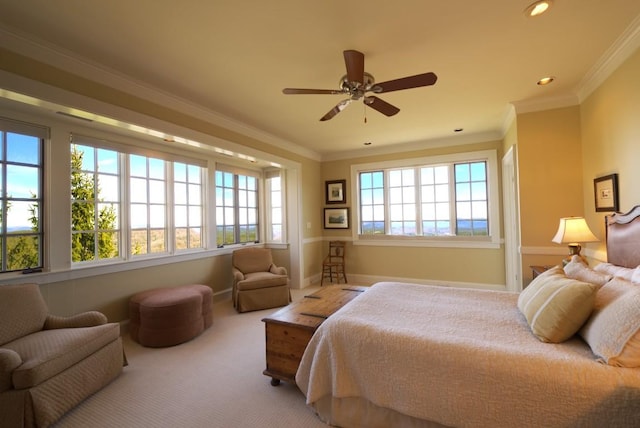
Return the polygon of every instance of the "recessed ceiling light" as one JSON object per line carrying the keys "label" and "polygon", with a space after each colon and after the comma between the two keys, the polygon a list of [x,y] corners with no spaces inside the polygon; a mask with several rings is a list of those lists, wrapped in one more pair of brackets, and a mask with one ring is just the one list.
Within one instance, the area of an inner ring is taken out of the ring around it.
{"label": "recessed ceiling light", "polygon": [[537,85],[542,86],[548,85],[549,84],[553,82],[555,78],[553,76],[549,76],[541,79],[537,82]]}
{"label": "recessed ceiling light", "polygon": [[539,16],[544,13],[550,8],[552,4],[552,0],[540,0],[533,3],[526,8],[524,12],[527,17],[534,17]]}

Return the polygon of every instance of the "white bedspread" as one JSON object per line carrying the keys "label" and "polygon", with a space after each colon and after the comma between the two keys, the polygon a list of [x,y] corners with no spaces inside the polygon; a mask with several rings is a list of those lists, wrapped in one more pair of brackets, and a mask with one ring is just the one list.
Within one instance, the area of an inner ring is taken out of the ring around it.
{"label": "white bedspread", "polygon": [[[338,398],[361,397],[378,407],[394,410],[406,415],[455,427],[525,427],[640,426],[640,369],[625,369],[599,364],[587,345],[578,338],[559,344],[542,343],[532,335],[516,304],[518,295],[514,293],[395,283],[378,283],[326,320],[317,331],[306,349],[295,380],[311,405],[330,396]],[[330,415],[319,415],[329,421]]]}

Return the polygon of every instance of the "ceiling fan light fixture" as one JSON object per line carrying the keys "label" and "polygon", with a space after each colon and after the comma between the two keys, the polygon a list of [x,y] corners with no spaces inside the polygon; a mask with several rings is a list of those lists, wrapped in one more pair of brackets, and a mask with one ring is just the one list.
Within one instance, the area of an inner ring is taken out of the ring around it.
{"label": "ceiling fan light fixture", "polygon": [[552,4],[552,0],[540,0],[533,3],[526,8],[524,12],[526,17],[535,17],[539,16],[548,11]]}
{"label": "ceiling fan light fixture", "polygon": [[537,85],[542,86],[543,86],[547,85],[551,83],[556,79],[552,76],[546,76],[548,77],[541,78],[541,79],[537,81]]}

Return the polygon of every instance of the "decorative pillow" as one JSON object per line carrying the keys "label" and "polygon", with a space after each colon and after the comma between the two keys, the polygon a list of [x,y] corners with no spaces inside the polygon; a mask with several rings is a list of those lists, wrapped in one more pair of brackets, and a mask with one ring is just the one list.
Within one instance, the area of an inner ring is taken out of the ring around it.
{"label": "decorative pillow", "polygon": [[537,276],[520,294],[518,300],[518,307],[525,317],[534,335],[543,342],[559,343],[568,339],[576,333],[588,318],[592,311],[597,289],[596,285],[569,278],[565,274],[562,268],[556,266]]}
{"label": "decorative pillow", "polygon": [[616,265],[609,263],[605,262],[599,264],[595,266],[594,271],[600,272],[608,274],[625,279],[626,280],[631,281],[635,270],[635,268],[628,268]]}
{"label": "decorative pillow", "polygon": [[603,272],[599,272],[592,269],[583,263],[579,256],[573,256],[570,262],[563,268],[566,275],[570,278],[597,285],[598,286],[602,286],[613,278],[613,275]]}
{"label": "decorative pillow", "polygon": [[580,336],[588,343],[594,353],[600,357],[602,361],[612,366],[627,367],[640,367],[640,286],[634,284],[621,278],[616,277],[602,287],[597,294],[593,314],[579,332]]}

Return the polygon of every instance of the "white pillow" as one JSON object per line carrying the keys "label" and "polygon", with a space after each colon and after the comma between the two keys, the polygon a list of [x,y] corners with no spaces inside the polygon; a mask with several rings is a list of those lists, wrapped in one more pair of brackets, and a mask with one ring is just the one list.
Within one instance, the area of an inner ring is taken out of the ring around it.
{"label": "white pillow", "polygon": [[568,278],[560,267],[556,266],[537,276],[520,294],[518,300],[518,307],[525,317],[534,335],[543,342],[559,343],[568,339],[576,333],[584,323],[592,312],[597,286],[592,284]]}
{"label": "white pillow", "polygon": [[592,269],[583,263],[579,256],[573,256],[570,262],[563,268],[566,275],[570,278],[594,284],[600,287],[612,279],[613,275],[603,272],[599,272]]}
{"label": "white pillow", "polygon": [[595,266],[594,271],[600,272],[608,274],[625,279],[626,280],[631,281],[635,270],[635,268],[628,268],[620,266],[605,262],[606,263],[601,263]]}
{"label": "white pillow", "polygon": [[640,367],[640,285],[636,285],[619,277],[615,277],[601,288],[597,293],[592,315],[579,332],[580,336],[588,343],[594,353],[600,357],[602,361],[612,366],[627,367]]}

